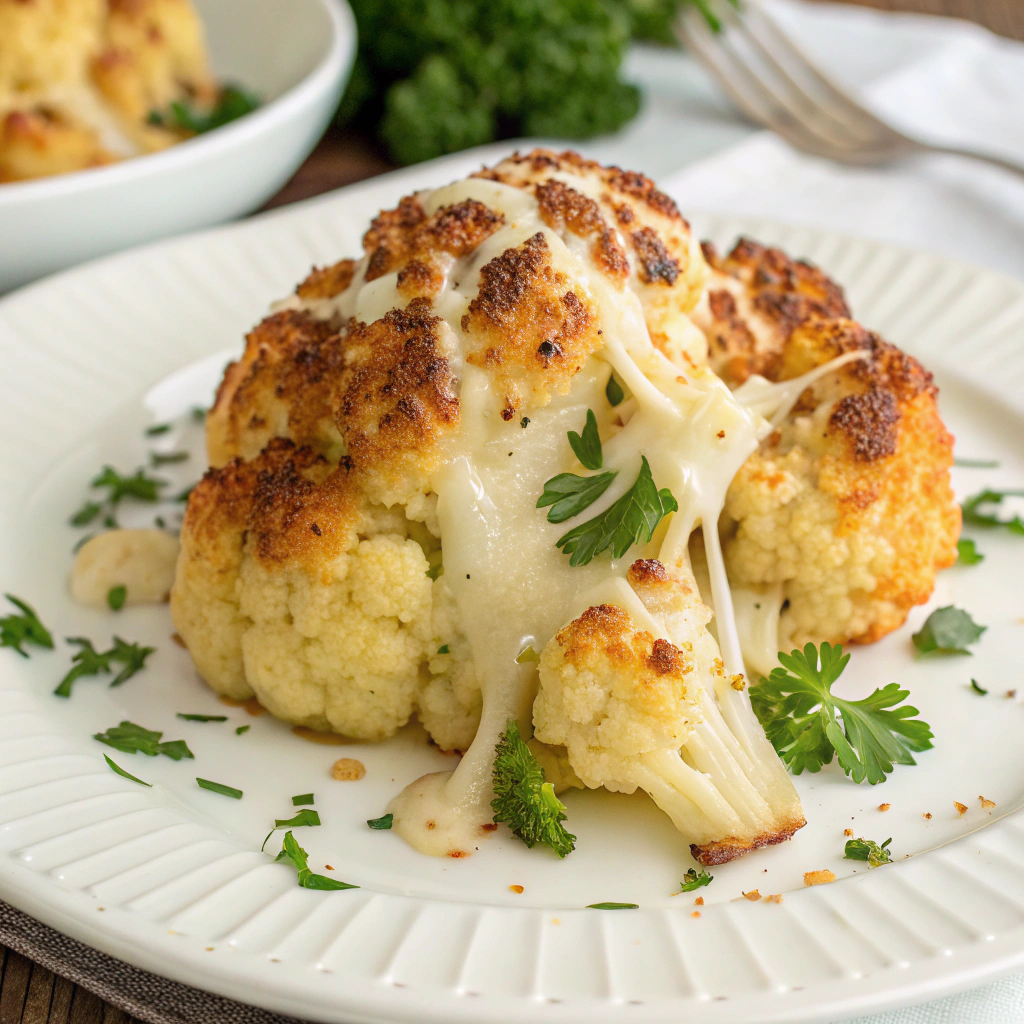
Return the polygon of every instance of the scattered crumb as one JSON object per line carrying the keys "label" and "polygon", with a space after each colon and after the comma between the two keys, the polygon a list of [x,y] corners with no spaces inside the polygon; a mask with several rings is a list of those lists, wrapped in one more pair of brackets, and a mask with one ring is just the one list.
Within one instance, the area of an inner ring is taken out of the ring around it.
{"label": "scattered crumb", "polygon": [[559,919],[555,918],[554,917],[551,921],[551,925],[559,926],[561,923]]}
{"label": "scattered crumb", "polygon": [[1014,688],[1006,692],[1005,696],[1010,699],[1012,699],[1016,697],[1017,692]]}
{"label": "scattered crumb", "polygon": [[830,883],[836,880],[836,875],[830,869],[823,869],[814,871],[804,872],[803,877],[805,886],[811,886]]}
{"label": "scattered crumb", "polygon": [[848,828],[844,830],[844,836],[848,837],[852,837],[854,834],[854,830]]}
{"label": "scattered crumb", "polygon": [[746,685],[745,677],[741,674],[736,674],[731,677],[730,684],[732,688],[738,691],[742,691]]}
{"label": "scattered crumb", "polygon": [[102,906],[96,907],[97,911],[103,911],[106,909]]}
{"label": "scattered crumb", "polygon": [[205,947],[205,950],[208,951],[213,951],[214,949],[214,947]]}
{"label": "scattered crumb", "polygon": [[699,906],[704,906],[704,898],[701,896],[697,896],[694,901],[694,905]]}
{"label": "scattered crumb", "polygon": [[717,437],[720,439],[724,439],[726,435],[725,430],[721,430],[717,433]]}
{"label": "scattered crumb", "polygon": [[180,647],[187,649],[185,642],[181,636],[177,632],[171,633],[171,638],[174,643]]}
{"label": "scattered crumb", "polygon": [[748,892],[742,892],[743,897],[749,901],[754,902],[758,901],[762,898],[761,895],[757,889],[754,889]]}
{"label": "scattered crumb", "polygon": [[929,820],[933,817],[932,816],[931,812],[923,812],[922,816],[926,819]]}
{"label": "scattered crumb", "polygon": [[509,889],[513,892],[517,894],[522,894],[524,891],[524,886],[515,884],[509,886]]}
{"label": "scattered crumb", "polygon": [[782,894],[772,894],[766,897],[766,901],[769,902],[780,904],[783,902],[783,898]]}
{"label": "scattered crumb", "polygon": [[890,803],[883,803],[878,806],[878,810],[882,812],[886,812],[890,809],[891,805]]}
{"label": "scattered crumb", "polygon": [[331,871],[335,870],[332,865],[328,864],[325,864],[325,869]]}
{"label": "scattered crumb", "polygon": [[958,813],[958,816],[962,816],[966,813],[968,809],[966,805],[957,801],[954,801],[954,805]]}
{"label": "scattered crumb", "polygon": [[450,858],[457,859],[464,858],[470,856],[468,852],[456,849],[448,851],[448,855]]}
{"label": "scattered crumb", "polygon": [[365,776],[366,772],[363,763],[356,759],[350,758],[341,758],[334,762],[331,770],[331,774],[334,779],[340,781],[353,781],[361,779]]}
{"label": "scattered crumb", "polygon": [[980,795],[978,798],[981,804],[982,809],[987,810],[994,808],[997,804],[995,802],[987,799]]}
{"label": "scattered crumb", "polygon": [[695,918],[699,918],[701,916],[701,912],[696,910],[691,913],[691,917]]}

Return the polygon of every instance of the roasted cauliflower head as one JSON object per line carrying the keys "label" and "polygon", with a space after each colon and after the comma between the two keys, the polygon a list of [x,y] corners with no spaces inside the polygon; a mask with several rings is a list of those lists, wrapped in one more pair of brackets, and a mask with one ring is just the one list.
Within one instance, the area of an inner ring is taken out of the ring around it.
{"label": "roasted cauliflower head", "polygon": [[[228,367],[206,421],[210,470],[189,498],[171,607],[177,628],[203,677],[222,695],[258,701],[283,720],[368,740],[390,736],[415,714],[440,748],[466,752],[454,773],[418,779],[390,804],[395,830],[424,852],[462,857],[495,825],[490,804],[496,744],[514,719],[561,785],[647,791],[686,837],[695,858],[712,864],[787,838],[805,822],[793,785],[752,714],[736,628],[708,628],[733,615],[725,566],[743,588],[786,588],[785,624],[792,634],[867,639],[886,629],[929,589],[953,522],[947,476],[949,441],[938,419],[931,380],[917,364],[847,319],[841,293],[819,273],[772,253],[763,274],[708,264],[674,203],[643,176],[540,149],[436,190],[409,195],[371,221],[360,256],[315,270],[247,336],[243,354]],[[766,394],[781,418],[774,431],[759,410]],[[725,559],[715,529],[725,506]],[[737,386],[755,374],[756,395]]]}
{"label": "roasted cauliflower head", "polygon": [[841,290],[816,268],[743,239],[724,260],[709,246],[706,252],[711,269],[707,294],[694,317],[708,335],[711,365],[732,386],[742,385],[754,373],[778,382],[793,379],[853,352],[860,356],[811,383],[743,467],[729,489],[723,521],[726,563],[731,581],[741,586],[781,588],[782,612],[779,631],[782,650],[811,641],[870,643],[901,626],[911,608],[930,598],[938,571],[954,563],[961,516],[950,486],[953,440],[940,419],[933,377],[918,362],[852,320]]}

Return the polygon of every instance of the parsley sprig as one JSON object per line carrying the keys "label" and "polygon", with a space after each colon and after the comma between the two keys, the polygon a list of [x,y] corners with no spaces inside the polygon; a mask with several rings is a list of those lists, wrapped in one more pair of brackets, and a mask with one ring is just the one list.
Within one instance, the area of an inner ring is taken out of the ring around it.
{"label": "parsley sprig", "polygon": [[845,700],[832,695],[832,687],[849,662],[850,654],[843,654],[842,646],[823,643],[818,651],[812,643],[789,654],[779,653],[780,666],[751,690],[752,706],[770,741],[793,773],[816,772],[836,758],[843,771],[857,783],[867,780],[872,785],[885,781],[895,764],[915,765],[912,753],[931,748],[933,735],[929,725],[917,717],[917,708],[907,705],[898,706],[910,694],[893,682],[858,701]]}
{"label": "parsley sprig", "polygon": [[844,857],[848,859],[867,861],[870,869],[884,864],[891,863],[891,857],[888,848],[892,840],[891,836],[880,845],[873,841],[860,838],[850,840],[845,844]]}
{"label": "parsley sprig", "polygon": [[633,545],[649,542],[662,519],[671,512],[678,511],[678,504],[668,488],[657,490],[647,458],[643,455],[641,468],[636,480],[627,492],[603,512],[569,531],[556,541],[556,545],[569,555],[571,566],[585,565],[598,555],[610,549],[613,557],[619,558]]}
{"label": "parsley sprig", "polygon": [[72,667],[54,691],[57,696],[70,697],[74,683],[80,678],[110,673],[116,663],[123,667],[110,683],[111,687],[121,685],[144,667],[147,657],[154,652],[155,648],[142,646],[137,643],[129,643],[115,636],[112,641],[114,645],[109,651],[97,652],[89,639],[82,637],[67,637],[68,644],[78,645],[79,649],[72,657]]}
{"label": "parsley sprig", "polygon": [[603,465],[603,451],[596,420],[593,410],[588,409],[584,428],[582,434],[572,431],[567,432],[570,445],[580,462],[586,468],[593,471],[601,469]]}
{"label": "parsley sprig", "polygon": [[52,635],[48,629],[43,625],[34,609],[25,602],[9,594],[5,594],[6,599],[22,613],[0,617],[0,647],[10,647],[23,657],[28,658],[30,653],[23,649],[22,644],[28,644],[52,650],[54,646]]}
{"label": "parsley sprig", "polygon": [[275,826],[267,835],[261,847],[261,853],[265,848],[266,844],[276,830],[305,826],[312,827],[320,826],[321,822],[318,812],[314,809],[307,807],[297,812],[291,819],[275,819]]}
{"label": "parsley sprig", "polygon": [[155,126],[201,134],[223,126],[259,108],[260,100],[255,94],[236,86],[226,86],[222,91],[217,103],[209,112],[203,112],[190,103],[177,101],[171,103],[169,112],[151,111],[148,118],[149,123]]}
{"label": "parsley sprig", "polygon": [[116,510],[122,499],[131,498],[145,502],[154,503],[160,500],[159,489],[166,485],[166,481],[148,475],[142,467],[130,476],[124,475],[107,464],[89,486],[97,490],[107,490],[106,496],[100,500],[88,500],[70,519],[71,525],[79,527],[88,525],[103,513],[103,524],[108,527],[117,527]]}
{"label": "parsley sprig", "polygon": [[962,538],[957,543],[957,549],[958,553],[957,564],[967,566],[975,565],[984,561],[985,555],[977,550],[975,540]]}
{"label": "parsley sprig", "polygon": [[493,768],[493,787],[496,795],[491,804],[495,822],[508,824],[512,832],[530,848],[539,843],[550,846],[561,859],[574,850],[576,837],[568,832],[561,823],[566,820],[565,807],[554,793],[553,785],[545,780],[544,770],[519,733],[517,723],[510,718],[496,748],[496,756]]}
{"label": "parsley sprig", "polygon": [[672,895],[676,895],[693,891],[699,888],[710,884],[714,876],[710,875],[707,871],[702,869],[699,872],[695,869],[691,868],[686,871],[678,892]]}
{"label": "parsley sprig", "polygon": [[163,755],[176,761],[195,758],[184,740],[178,740],[161,742],[163,732],[150,730],[129,721],[123,721],[117,726],[111,727],[101,733],[94,734],[94,739],[124,753],[141,753],[152,757]]}
{"label": "parsley sprig", "polygon": [[1001,491],[990,489],[985,489],[962,502],[962,516],[964,525],[979,527],[1003,527],[1013,534],[1024,535],[1024,522],[1019,515],[1014,515],[1009,518],[999,518],[998,509],[1006,497],[1024,497],[1024,490],[1009,490]]}
{"label": "parsley sprig", "polygon": [[920,630],[912,635],[912,641],[920,653],[973,654],[967,647],[978,641],[987,628],[974,622],[969,613],[953,606],[945,606],[932,612],[925,621]]}
{"label": "parsley sprig", "polygon": [[299,886],[310,889],[323,890],[336,890],[351,889],[359,887],[318,874],[312,872],[308,865],[308,855],[295,839],[292,832],[288,830],[284,837],[282,849],[276,858],[276,862],[290,862],[297,870]]}

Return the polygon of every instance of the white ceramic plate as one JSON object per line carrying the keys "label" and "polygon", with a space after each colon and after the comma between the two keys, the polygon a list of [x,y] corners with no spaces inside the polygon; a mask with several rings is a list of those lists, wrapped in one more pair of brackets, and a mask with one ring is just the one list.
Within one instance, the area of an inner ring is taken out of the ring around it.
{"label": "white ceramic plate", "polygon": [[219,223],[256,209],[285,184],[319,139],[334,112],[345,83],[355,49],[355,24],[345,0],[194,0],[206,30],[214,72],[220,80],[243,85],[263,97],[264,105],[252,114],[215,131],[163,151],[105,167],[24,182],[0,184],[0,293],[63,267],[142,242]]}
{"label": "white ceramic plate", "polygon": [[[255,221],[123,254],[43,282],[0,302],[0,437],[0,588],[30,600],[59,637],[86,635],[105,645],[112,633],[158,647],[149,668],[118,689],[84,678],[69,701],[50,696],[72,653],[64,643],[27,661],[0,650],[0,897],[75,937],[141,967],[263,1007],[319,1021],[587,1021],[784,1022],[830,1020],[942,994],[1024,964],[1024,706],[1003,694],[1020,685],[1022,540],[993,534],[977,537],[985,564],[943,573],[932,605],[956,602],[989,627],[974,657],[914,661],[909,639],[930,608],[917,609],[904,630],[855,654],[841,690],[857,697],[893,679],[905,685],[936,734],[936,748],[879,787],[855,786],[834,769],[796,779],[810,824],[790,842],[715,870],[698,919],[690,896],[671,897],[690,862],[685,844],[647,798],[571,792],[565,797],[579,849],[564,863],[499,832],[464,862],[423,858],[391,834],[366,828],[398,788],[424,772],[451,764],[411,728],[388,744],[321,747],[296,738],[282,723],[223,707],[197,678],[184,651],[172,644],[167,609],[131,609],[114,616],[73,607],[64,588],[77,531],[66,524],[102,463],[131,471],[154,449],[200,448],[199,427],[188,422],[191,405],[206,404],[227,352],[238,351],[242,333],[314,263],[353,253],[368,217],[405,191],[457,178],[478,161],[471,155],[389,176]],[[993,273],[876,243],[803,228],[717,217],[696,218],[698,229],[724,243],[743,231],[817,261],[846,285],[859,317],[928,362],[943,386],[942,403],[961,455],[1000,459],[1000,469],[955,471],[958,491],[1023,484],[1024,286]],[[272,819],[293,814],[290,796],[312,790],[324,825],[298,833],[314,865],[362,888],[326,894],[297,888],[294,872],[258,852]],[[188,740],[195,762],[113,754],[123,767],[155,785],[145,790],[110,773],[91,734],[125,718]],[[872,871],[842,858],[845,828],[880,842],[890,836],[897,864]],[[360,758],[368,770],[360,783],[335,783],[328,768],[341,753]],[[165,471],[172,492],[203,469],[199,454]],[[196,774],[246,790],[239,802],[198,789]],[[580,908],[608,900],[637,902],[640,910],[605,913]],[[805,889],[803,871],[835,870],[837,883]],[[184,723],[174,713],[228,713],[230,723]],[[181,416],[174,433],[146,441],[143,427]],[[736,899],[754,888],[785,897],[781,904]],[[983,698],[967,688],[971,675],[991,691]]]}

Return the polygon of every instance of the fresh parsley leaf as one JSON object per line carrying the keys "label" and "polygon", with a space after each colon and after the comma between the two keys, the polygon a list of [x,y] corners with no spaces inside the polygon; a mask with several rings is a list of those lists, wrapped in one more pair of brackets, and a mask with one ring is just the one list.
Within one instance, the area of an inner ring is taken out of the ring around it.
{"label": "fresh parsley leaf", "polygon": [[21,614],[11,614],[0,617],[0,647],[10,647],[23,657],[28,658],[30,653],[23,649],[22,644],[28,644],[52,650],[54,645],[51,633],[40,621],[34,609],[25,602],[9,594],[5,594],[6,599],[19,610]]}
{"label": "fresh parsley leaf", "polygon": [[668,489],[656,490],[648,460],[644,455],[638,477],[630,489],[604,512],[564,534],[555,544],[570,556],[570,566],[587,564],[596,556],[610,548],[613,557],[619,558],[634,544],[649,542],[658,525],[667,514],[678,510],[678,504]]}
{"label": "fresh parsley leaf", "polygon": [[980,695],[987,695],[989,691],[981,687],[973,677],[970,682],[970,687],[972,690]]}
{"label": "fresh parsley leaf", "polygon": [[510,718],[497,744],[493,772],[494,798],[491,804],[494,814],[493,821],[507,823],[513,833],[531,848],[539,842],[549,846],[562,859],[575,848],[575,836],[567,832],[561,822],[566,820],[565,807],[554,794],[553,785],[545,781],[545,773],[540,763],[521,738],[516,721]]}
{"label": "fresh parsley leaf", "polygon": [[194,483],[193,485],[184,489],[177,494],[173,500],[180,503],[187,503],[190,497],[191,493],[195,486]]}
{"label": "fresh parsley leaf", "polygon": [[200,406],[193,406],[191,410],[191,415],[193,420],[198,423],[202,423],[206,421],[207,410]]}
{"label": "fresh parsley leaf", "polygon": [[125,603],[127,594],[126,587],[122,585],[113,587],[108,591],[107,598],[108,605],[111,609],[116,611],[122,609]]}
{"label": "fresh parsley leaf", "polygon": [[567,432],[570,445],[580,462],[585,468],[593,471],[601,469],[603,464],[603,452],[595,415],[592,410],[588,409],[584,428],[582,434],[571,431]]}
{"label": "fresh parsley leaf", "polygon": [[438,648],[436,653],[439,655],[446,654],[450,653],[450,644],[443,644]]}
{"label": "fresh parsley leaf", "polygon": [[204,112],[187,102],[173,101],[170,106],[170,112],[166,114],[156,111],[151,111],[148,119],[150,124],[175,130],[201,134],[223,126],[259,108],[260,100],[255,94],[236,86],[226,86],[222,90],[217,103],[210,111]]}
{"label": "fresh parsley leaf", "polygon": [[606,396],[611,406],[616,407],[622,402],[625,396],[623,388],[613,372],[609,378],[605,391]]}
{"label": "fresh parsley leaf", "polygon": [[80,648],[72,657],[72,666],[54,691],[55,696],[71,697],[73,684],[80,678],[110,672],[111,666],[112,652],[97,652],[89,639],[80,637],[68,637],[67,642]]}
{"label": "fresh parsley leaf", "polygon": [[604,902],[587,905],[586,909],[611,910],[638,909],[640,905],[633,903]]}
{"label": "fresh parsley leaf", "polygon": [[146,729],[129,721],[122,721],[118,726],[109,728],[105,732],[94,734],[94,739],[125,753],[141,753],[153,757],[162,754],[176,761],[195,757],[183,740],[161,742],[163,733]]}
{"label": "fresh parsley leaf", "polygon": [[276,862],[289,862],[296,868],[298,876],[298,883],[301,887],[320,890],[338,890],[360,888],[357,886],[335,880],[322,875],[313,873],[308,866],[308,855],[295,839],[291,831],[287,831],[284,837],[282,850],[276,858]]}
{"label": "fresh parsley leaf", "polygon": [[196,781],[201,788],[235,799],[241,799],[243,795],[243,791],[239,789],[201,778],[197,777]]}
{"label": "fresh parsley leaf", "polygon": [[183,720],[198,722],[223,722],[228,720],[228,716],[222,715],[210,715],[186,713],[177,713],[176,717]]}
{"label": "fresh parsley leaf", "polygon": [[306,826],[313,827],[321,825],[319,814],[315,809],[305,808],[289,819],[275,819],[275,827],[267,835],[261,848],[261,853],[265,848],[266,844],[275,831],[280,829]]}
{"label": "fresh parsley leaf", "polygon": [[310,805],[314,803],[314,793],[307,793],[305,794],[296,795],[291,798],[293,806]]}
{"label": "fresh parsley leaf", "polygon": [[108,755],[104,754],[104,758],[109,767],[117,774],[140,785],[152,788],[152,784],[144,781],[138,778],[119,767]]}
{"label": "fresh parsley leaf", "polygon": [[161,424],[155,424],[150,426],[145,429],[145,436],[149,437],[158,436],[167,433],[172,429],[172,425],[169,423],[163,423]]}
{"label": "fresh parsley leaf", "polygon": [[679,893],[684,893],[689,892],[710,884],[714,876],[710,875],[707,871],[702,869],[699,872],[692,868],[687,870],[681,883]]}
{"label": "fresh parsley leaf", "polygon": [[581,513],[598,499],[606,490],[617,474],[616,470],[586,477],[571,473],[559,474],[545,482],[543,493],[536,503],[537,508],[552,506],[547,515],[548,522],[557,524],[572,518]]}
{"label": "fresh parsley leaf", "polygon": [[70,524],[77,527],[85,526],[92,522],[102,510],[102,506],[94,502],[88,501],[69,520]]}
{"label": "fresh parsley leaf", "polygon": [[177,451],[166,453],[152,452],[150,456],[152,465],[158,467],[163,465],[180,463],[188,460],[191,457],[187,451]]}
{"label": "fresh parsley leaf", "polygon": [[394,815],[390,812],[376,819],[368,819],[366,823],[371,829],[380,830],[388,830],[392,828]]}
{"label": "fresh parsley leaf", "polygon": [[235,728],[236,735],[241,735],[247,732],[252,727],[249,725],[245,725]]}
{"label": "fresh parsley leaf", "polygon": [[984,560],[985,555],[977,551],[974,540],[961,538],[957,543],[957,548],[958,552],[957,563],[968,566],[978,564]]}
{"label": "fresh parsley leaf", "polygon": [[108,465],[102,471],[91,483],[91,488],[108,490],[107,503],[111,506],[116,506],[123,498],[130,497],[147,502],[155,502],[159,500],[158,488],[165,486],[166,482],[146,475],[146,469],[140,468],[131,476],[124,476]]}
{"label": "fresh parsley leaf", "polygon": [[753,708],[775,750],[794,774],[818,771],[836,757],[842,770],[857,783],[867,780],[871,784],[883,783],[895,764],[915,765],[912,753],[931,748],[933,735],[928,724],[916,717],[917,708],[907,705],[897,707],[910,693],[891,683],[858,701],[842,700],[830,692],[849,660],[841,646],[823,643],[818,651],[812,642],[790,654],[778,653],[781,665],[750,691]]}
{"label": "fresh parsley leaf", "polygon": [[943,653],[972,654],[966,647],[977,642],[987,628],[974,622],[969,613],[953,606],[947,606],[931,612],[920,630],[912,635],[912,642],[922,654],[934,652]]}
{"label": "fresh parsley leaf", "polygon": [[[1006,519],[1001,519],[996,511],[1006,497],[1024,497],[1024,490],[1011,490],[1001,491],[986,489],[964,500],[962,504],[963,524],[978,527],[1005,527],[1013,534],[1024,535],[1024,522],[1018,514]],[[988,506],[994,506],[994,511],[983,511]]]}
{"label": "fresh parsley leaf", "polygon": [[891,862],[890,852],[887,848],[891,842],[891,837],[879,845],[873,841],[861,838],[848,840],[845,845],[844,858],[849,859],[867,861],[870,869]]}
{"label": "fresh parsley leaf", "polygon": [[954,465],[963,468],[997,468],[1001,464],[996,460],[989,460],[962,458],[954,458]]}

